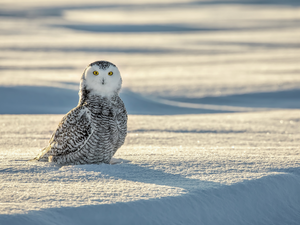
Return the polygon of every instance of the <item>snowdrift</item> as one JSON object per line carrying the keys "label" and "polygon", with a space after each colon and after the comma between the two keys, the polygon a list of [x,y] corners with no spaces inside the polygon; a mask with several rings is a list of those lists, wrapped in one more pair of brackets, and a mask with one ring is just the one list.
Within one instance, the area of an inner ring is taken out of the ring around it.
{"label": "snowdrift", "polygon": [[[221,1],[160,0],[104,1],[89,0],[81,1],[60,0],[44,1],[22,0],[8,1],[0,1],[0,220],[0,225],[27,225],[127,224],[135,224],[274,225],[300,225],[300,219],[300,97],[300,85],[299,0]],[[125,143],[115,157],[122,159],[122,163],[115,165],[55,166],[48,163],[29,162],[47,142],[63,115],[78,104],[78,87],[83,68],[89,63],[101,59],[111,61],[121,69],[124,84],[121,96],[129,113],[129,131]]]}
{"label": "snowdrift", "polygon": [[[121,91],[120,95],[125,104],[129,114],[142,115],[171,115],[186,114],[240,112],[270,110],[285,108],[295,109],[300,108],[300,101],[298,97],[300,93],[299,89],[283,91],[265,92],[260,93],[239,95],[216,97],[208,97],[195,99],[181,98],[175,98],[165,99],[146,96],[136,93],[125,87]],[[64,114],[77,105],[79,100],[78,93],[78,84],[74,83],[67,85],[60,84],[60,87],[42,86],[20,86],[0,87],[0,99],[2,106],[0,109],[0,114]]]}
{"label": "snowdrift", "polygon": [[282,173],[266,176],[257,180],[247,181],[233,185],[205,190],[201,190],[190,192],[180,196],[149,200],[142,200],[126,203],[120,203],[91,206],[56,208],[37,211],[32,211],[26,214],[6,215],[0,215],[0,224],[30,225],[49,224],[79,225],[84,224],[199,224],[216,225],[229,224],[233,225],[246,224],[261,224],[295,225],[299,224],[300,218],[300,197],[299,193],[300,181],[299,170],[298,174]]}
{"label": "snowdrift", "polygon": [[63,115],[0,115],[0,124],[4,124],[1,129],[0,150],[0,178],[2,182],[0,186],[0,224],[102,224],[205,224],[209,225],[228,224],[283,224],[298,225],[300,220],[300,188],[298,116],[300,110],[283,110],[279,111],[249,113],[157,116],[129,115],[129,133],[125,144],[117,153],[116,157],[121,158],[122,164],[109,165],[56,166],[49,163],[28,162],[48,140],[52,130]]}

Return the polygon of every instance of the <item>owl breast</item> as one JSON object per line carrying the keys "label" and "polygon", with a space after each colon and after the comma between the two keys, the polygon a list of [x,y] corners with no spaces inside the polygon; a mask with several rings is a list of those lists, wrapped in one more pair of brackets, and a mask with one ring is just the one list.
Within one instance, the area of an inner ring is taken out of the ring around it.
{"label": "owl breast", "polygon": [[[123,144],[127,133],[127,114],[124,106],[118,101],[110,101],[106,99],[96,99],[93,101],[87,101],[86,107],[89,109],[91,118],[91,125],[92,133],[83,150],[87,152],[86,156],[87,156],[88,163],[98,163],[100,162],[109,163],[112,157],[120,146]],[[124,117],[124,113],[126,114],[126,118]]]}

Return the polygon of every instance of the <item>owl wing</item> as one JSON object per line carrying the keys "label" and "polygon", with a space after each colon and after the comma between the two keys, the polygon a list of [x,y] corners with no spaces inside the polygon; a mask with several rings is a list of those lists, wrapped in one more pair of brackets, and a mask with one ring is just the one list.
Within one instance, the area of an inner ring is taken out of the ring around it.
{"label": "owl wing", "polygon": [[70,153],[74,152],[83,146],[89,138],[92,132],[91,124],[90,113],[89,109],[84,106],[78,106],[70,111],[69,113],[65,115],[59,124],[57,130],[53,133],[48,145],[46,148],[42,149],[38,156],[34,159],[41,161],[48,161],[48,156],[59,156],[66,155]]}
{"label": "owl wing", "polygon": [[118,140],[114,149],[114,154],[117,150],[117,149],[121,147],[124,143],[125,139],[127,135],[127,122],[128,118],[126,109],[124,104],[120,97],[118,97],[117,100],[117,108],[118,108],[116,117],[118,130]]}

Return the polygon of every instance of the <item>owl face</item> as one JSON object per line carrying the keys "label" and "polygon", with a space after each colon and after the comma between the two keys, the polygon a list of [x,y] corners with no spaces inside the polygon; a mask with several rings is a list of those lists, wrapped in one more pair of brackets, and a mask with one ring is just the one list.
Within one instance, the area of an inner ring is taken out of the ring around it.
{"label": "owl face", "polygon": [[88,66],[83,74],[82,81],[84,84],[87,90],[88,90],[93,94],[99,95],[104,97],[108,97],[113,95],[117,93],[121,89],[122,79],[119,71],[117,67],[114,65],[108,62],[104,61],[99,61],[94,63],[93,63]]}

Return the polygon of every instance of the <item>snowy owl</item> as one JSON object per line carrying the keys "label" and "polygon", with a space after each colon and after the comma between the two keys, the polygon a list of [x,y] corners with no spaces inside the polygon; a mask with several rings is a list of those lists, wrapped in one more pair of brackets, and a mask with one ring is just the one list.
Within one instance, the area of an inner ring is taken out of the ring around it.
{"label": "snowy owl", "polygon": [[123,144],[127,133],[127,113],[123,102],[119,96],[119,92],[122,84],[122,79],[118,68],[112,63],[105,61],[97,61],[88,65],[84,71],[80,82],[79,101],[78,105],[63,117],[56,130],[53,134],[49,142],[48,146],[43,149],[34,159],[40,161],[47,161],[59,164],[89,164],[110,163],[112,157]]}

